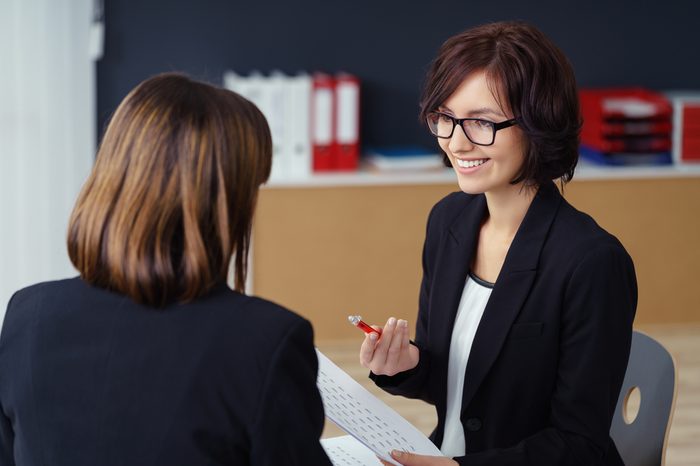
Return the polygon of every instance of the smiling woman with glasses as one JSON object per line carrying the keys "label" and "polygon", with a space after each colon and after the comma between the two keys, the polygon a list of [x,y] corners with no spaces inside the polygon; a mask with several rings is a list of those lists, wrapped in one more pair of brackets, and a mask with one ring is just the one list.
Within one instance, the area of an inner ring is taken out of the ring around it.
{"label": "smiling woman with glasses", "polygon": [[638,290],[632,260],[618,240],[565,201],[554,181],[562,185],[572,179],[577,161],[581,122],[574,71],[563,53],[537,28],[520,22],[503,22],[474,27],[445,41],[430,69],[421,102],[421,117],[441,149],[447,166],[453,167],[460,190],[437,203],[429,215],[423,258],[423,274],[414,342],[410,340],[407,319],[389,318],[381,334],[369,333],[360,350],[360,359],[377,385],[390,393],[423,400],[435,406],[438,422],[431,438],[446,457],[423,457],[399,451],[392,456],[403,465],[623,465],[608,432],[627,364]]}

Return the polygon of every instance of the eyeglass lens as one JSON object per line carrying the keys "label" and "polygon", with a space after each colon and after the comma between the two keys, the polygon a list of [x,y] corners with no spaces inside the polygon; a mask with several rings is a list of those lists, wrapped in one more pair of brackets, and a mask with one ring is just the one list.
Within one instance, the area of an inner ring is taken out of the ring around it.
{"label": "eyeglass lens", "polygon": [[[468,119],[462,121],[462,127],[466,135],[473,143],[478,144],[488,145],[492,143],[494,138],[494,127],[493,123],[486,120],[476,119]],[[443,114],[436,113],[428,115],[428,125],[431,132],[436,136],[443,138],[448,138],[452,136],[454,127],[456,126],[456,120],[449,116]]]}

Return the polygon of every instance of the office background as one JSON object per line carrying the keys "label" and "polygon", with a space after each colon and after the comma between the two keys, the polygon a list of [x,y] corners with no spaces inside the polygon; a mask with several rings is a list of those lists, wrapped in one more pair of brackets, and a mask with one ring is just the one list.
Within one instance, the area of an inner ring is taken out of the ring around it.
{"label": "office background", "polygon": [[[467,2],[452,0],[436,3],[362,0],[354,2],[280,1],[246,4],[230,1],[151,0],[142,2],[107,0],[104,8],[106,29],[104,56],[97,64],[98,134],[121,99],[136,84],[151,75],[172,69],[219,84],[225,69],[242,74],[280,70],[290,75],[299,71],[351,72],[361,79],[361,139],[363,146],[421,145],[436,151],[436,145],[416,116],[424,72],[444,39],[473,25],[501,19],[520,19],[536,24],[560,46],[572,62],[580,86],[642,86],[656,90],[697,89],[700,85],[700,60],[677,58],[695,56],[695,18],[700,17],[700,4],[693,2],[670,2],[661,8],[658,3],[629,1],[557,2]],[[324,191],[299,189],[263,191],[255,234],[253,291],[290,305],[313,320],[321,338],[348,337],[350,330],[334,328],[332,315],[350,307],[380,319],[383,309],[415,311],[415,285],[420,278],[419,255],[424,223],[430,205],[456,187],[450,181],[439,187],[407,187],[405,196],[398,198],[399,188],[332,189]],[[689,291],[679,293],[672,313],[660,315],[663,298],[655,291],[678,283],[677,277],[698,269],[690,265],[658,280],[654,272],[666,262],[647,246],[658,231],[644,227],[655,222],[652,207],[677,234],[664,254],[681,255],[688,240],[679,227],[695,206],[669,202],[698,195],[697,181],[675,180],[665,184],[614,183],[572,186],[570,201],[589,212],[631,248],[641,272],[642,295],[639,322],[692,321]],[[653,191],[666,193],[647,202],[646,212],[628,212],[626,204],[614,206],[623,197],[633,203]],[[281,228],[287,232],[284,242],[274,236]],[[402,204],[407,197],[413,199],[409,213]],[[634,234],[637,228],[643,229],[641,239]],[[309,220],[297,220],[304,211]],[[345,212],[355,212],[346,220]]]}
{"label": "office background", "polygon": [[[700,3],[675,0],[664,4],[631,1],[571,3],[548,1],[527,4],[512,0],[486,4],[447,1],[436,4],[389,1],[326,2],[316,1],[247,3],[230,1],[149,0],[141,2],[120,0],[2,0],[0,61],[8,71],[0,75],[2,158],[0,205],[2,211],[0,281],[0,302],[5,303],[13,290],[32,282],[73,274],[63,246],[66,221],[78,190],[89,169],[102,128],[118,103],[135,84],[154,74],[175,69],[218,84],[226,68],[245,74],[250,72],[349,71],[361,78],[361,139],[364,146],[421,144],[435,149],[435,143],[415,117],[424,72],[441,43],[449,36],[475,24],[502,19],[520,19],[534,23],[548,34],[570,57],[581,86],[644,86],[654,89],[697,89],[700,85],[700,62],[696,46],[695,20],[700,16]],[[635,184],[636,190],[625,194],[632,202],[645,195],[653,198],[633,205],[653,205],[664,214],[671,212],[670,229],[681,235],[669,241],[644,238],[638,249],[645,254],[672,246],[676,249],[662,251],[668,258],[688,247],[694,249],[675,260],[685,267],[677,273],[686,277],[696,273],[697,248],[687,240],[697,229],[697,217],[688,198],[697,197],[697,177],[647,186]],[[449,182],[423,196],[415,189],[414,218],[394,217],[407,249],[395,250],[410,258],[419,247],[426,210],[444,193],[456,188]],[[262,264],[253,274],[262,291],[274,289],[284,274],[267,281],[279,269],[265,257],[267,232],[259,227],[257,247]],[[399,309],[414,301],[413,281],[418,280],[417,260],[404,259],[403,268],[417,270],[402,289],[399,276],[389,291],[398,289],[402,301],[377,301],[377,308],[394,303]],[[667,321],[700,320],[687,288],[684,296]],[[276,191],[262,196],[260,222],[272,233],[280,226],[266,221],[274,213]],[[278,195],[306,205],[324,196],[299,190]],[[653,219],[648,216],[631,223],[612,214],[606,213],[631,229],[639,227],[645,231]],[[375,221],[379,216],[343,202],[338,205],[359,213],[358,221]],[[305,309],[308,303],[284,292],[271,297]],[[360,228],[357,233],[383,238],[393,226],[386,222],[383,230]],[[359,249],[377,248],[373,241],[348,243]],[[341,273],[337,283],[329,289],[327,300],[344,284]],[[366,302],[384,294],[376,283],[377,289],[368,292]],[[325,288],[334,275],[324,273],[325,282],[310,282]],[[649,264],[665,266],[664,257],[657,257]],[[331,235],[336,225],[318,225]],[[317,300],[310,307],[322,308],[327,301]],[[686,215],[690,233],[683,233]],[[584,192],[579,195],[585,201],[591,198]],[[346,257],[331,255],[340,263]]]}
{"label": "office background", "polygon": [[128,91],[140,81],[156,73],[170,70],[183,71],[218,84],[226,68],[245,74],[255,70],[266,73],[276,69],[291,74],[300,70],[355,73],[361,80],[362,141],[367,146],[419,144],[434,148],[434,143],[417,119],[417,102],[425,71],[442,42],[453,34],[480,23],[506,19],[519,19],[534,23],[556,42],[572,62],[580,86],[644,86],[654,89],[697,89],[700,84],[700,55],[697,49],[697,20],[700,16],[700,3],[689,0],[661,2],[627,0],[578,2],[551,0],[526,2],[515,0],[468,2],[461,0],[430,1],[360,0],[347,2],[314,0],[247,2],[228,0],[105,0],[106,39],[104,56],[97,65],[98,110],[100,127]]}
{"label": "office background", "polygon": [[[350,3],[313,1],[249,3],[226,1],[147,0],[139,3],[123,0],[5,0],[0,3],[0,61],[6,71],[0,75],[2,162],[0,186],[1,227],[0,302],[5,303],[13,290],[33,282],[73,274],[63,246],[66,221],[77,192],[90,167],[101,130],[116,105],[135,84],[158,72],[177,70],[217,83],[227,68],[244,74],[256,70],[266,73],[278,69],[291,74],[299,70],[350,71],[362,80],[362,140],[364,145],[419,144],[436,147],[416,117],[417,102],[425,70],[443,39],[472,25],[499,19],[521,19],[534,23],[554,39],[571,59],[581,86],[644,86],[654,89],[698,89],[700,72],[694,25],[700,11],[700,4],[691,1],[659,3],[633,1],[570,3],[549,1],[526,4],[512,0],[486,4],[448,1],[437,4],[363,0]],[[663,250],[652,264],[667,267],[669,256],[685,267],[680,273],[689,281],[696,273],[697,246],[685,237],[697,231],[697,218],[692,201],[697,191],[697,177],[664,184],[635,185],[636,190],[625,194],[635,206],[648,205],[674,216],[668,227],[682,236],[669,241],[662,232],[657,242],[645,237],[638,248],[642,252]],[[400,224],[411,251],[419,248],[424,211],[441,195],[455,187],[448,183],[426,195],[416,195],[415,216]],[[683,316],[670,315],[668,321],[700,320],[696,308],[689,305],[692,291],[681,285]],[[264,265],[253,272],[263,291],[275,287],[264,283],[274,268],[264,256],[265,242],[256,243]],[[262,197],[262,225],[273,211],[275,191]],[[633,225],[624,218],[614,218],[626,226],[646,231],[654,218],[648,216]],[[414,290],[399,290],[405,301],[413,300]],[[292,195],[307,206],[302,189]],[[372,221],[380,216],[371,213],[357,220]],[[272,233],[280,226],[273,223],[265,227]],[[367,301],[382,293],[378,289],[368,295]],[[289,305],[308,306],[294,298]],[[402,264],[413,270],[416,261]],[[591,197],[584,192],[579,195],[585,201]],[[256,236],[268,234],[260,227]],[[282,301],[289,295],[282,293],[277,298]],[[313,200],[318,192],[307,194]]]}
{"label": "office background", "polygon": [[[75,198],[91,166],[99,135],[112,110],[131,88],[146,77],[165,71],[181,71],[218,84],[225,69],[247,72],[350,71],[361,79],[362,142],[366,145],[417,144],[436,147],[415,116],[423,74],[442,41],[469,26],[493,20],[520,19],[534,23],[550,36],[570,58],[581,86],[644,86],[655,89],[700,89],[700,56],[696,23],[700,15],[700,3],[692,1],[642,2],[631,0],[578,2],[505,0],[497,2],[299,1],[244,2],[203,0],[0,0],[0,307],[0,321],[12,291],[31,283],[74,275],[63,245],[67,220]],[[253,289],[311,317],[320,337],[356,336],[354,328],[334,335],[347,311],[366,313],[373,321],[383,315],[414,312],[420,269],[420,250],[427,210],[442,195],[457,188],[450,182],[414,183],[264,189],[254,239]],[[672,434],[673,465],[696,464],[700,362],[697,356],[700,314],[694,289],[700,270],[699,225],[700,174],[683,178],[583,180],[568,187],[567,197],[619,236],[631,251],[640,273],[640,297],[660,322],[681,324],[653,334],[666,337],[680,364],[681,397]],[[412,423],[430,430],[433,420],[417,407]],[[356,342],[349,343],[345,363],[355,366]],[[396,273],[379,273],[387,266]]]}

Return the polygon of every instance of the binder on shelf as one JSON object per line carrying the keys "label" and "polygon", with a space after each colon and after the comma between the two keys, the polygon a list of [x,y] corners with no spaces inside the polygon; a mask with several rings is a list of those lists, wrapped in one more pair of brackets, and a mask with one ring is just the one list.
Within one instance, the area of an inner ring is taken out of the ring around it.
{"label": "binder on shelf", "polygon": [[333,170],[335,165],[334,154],[334,135],[335,119],[334,103],[335,81],[333,77],[324,73],[315,73],[312,78],[312,104],[311,108],[312,144],[312,151],[313,171],[320,172]]}
{"label": "binder on shelf", "polygon": [[244,79],[245,78],[231,70],[224,71],[223,80],[223,87],[234,92],[238,93],[239,95],[243,95],[240,91],[241,85]]}
{"label": "binder on shelf", "polygon": [[665,93],[672,103],[674,117],[673,140],[673,159],[675,163],[682,164],[696,164],[700,163],[700,91],[673,91]]}
{"label": "binder on shelf", "polygon": [[287,165],[289,176],[293,178],[308,178],[312,173],[313,167],[310,126],[311,114],[311,101],[312,83],[311,76],[305,73],[301,73],[288,79],[288,108],[291,110],[286,112],[286,126],[289,131],[288,163]]}
{"label": "binder on shelf", "polygon": [[335,109],[336,115],[334,119],[335,123],[334,166],[335,170],[356,170],[358,165],[360,148],[359,140],[360,110],[360,83],[357,77],[347,73],[342,73],[335,76]]}
{"label": "binder on shelf", "polygon": [[287,113],[293,112],[289,101],[291,92],[289,88],[288,77],[280,71],[273,71],[267,79],[263,77],[261,81],[262,91],[266,95],[268,107],[263,112],[268,122],[272,138],[272,166],[270,180],[278,180],[288,177],[291,154],[290,139]]}
{"label": "binder on shelf", "polygon": [[255,104],[265,117],[271,132],[272,142],[272,163],[270,179],[275,180],[283,179],[288,175],[289,157],[289,131],[286,114],[293,111],[289,103],[287,77],[279,71],[273,72],[269,78],[257,71],[253,71],[247,76],[243,76],[231,71],[225,71],[223,81],[224,87],[235,92]]}
{"label": "binder on shelf", "polygon": [[359,164],[360,146],[360,83],[357,77],[348,73],[341,73],[336,76],[320,72],[311,75],[304,73],[289,77],[280,71],[274,71],[267,77],[258,72],[254,72],[247,76],[242,76],[232,71],[225,71],[223,78],[224,87],[236,92],[254,103],[264,115],[270,127],[273,146],[271,180],[309,177],[312,173],[339,170],[356,170]]}

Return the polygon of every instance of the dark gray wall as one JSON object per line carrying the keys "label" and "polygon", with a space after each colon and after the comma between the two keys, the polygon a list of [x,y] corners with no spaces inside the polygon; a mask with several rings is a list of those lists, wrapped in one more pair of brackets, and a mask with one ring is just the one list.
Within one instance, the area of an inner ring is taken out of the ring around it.
{"label": "dark gray wall", "polygon": [[347,71],[358,75],[362,82],[362,139],[364,145],[419,144],[432,147],[433,143],[417,120],[417,104],[424,73],[440,44],[451,35],[479,23],[517,18],[535,24],[553,39],[569,57],[574,66],[580,86],[617,86],[640,85],[655,89],[700,89],[700,1],[593,1],[587,2],[502,0],[485,2],[449,0],[398,1],[366,0],[279,0],[246,2],[217,0],[105,0],[106,39],[104,56],[98,64],[98,107],[99,133],[121,99],[137,82],[163,71],[180,71],[220,85],[223,71],[231,68],[243,74],[255,69],[267,73],[275,68],[291,74],[300,70]]}

